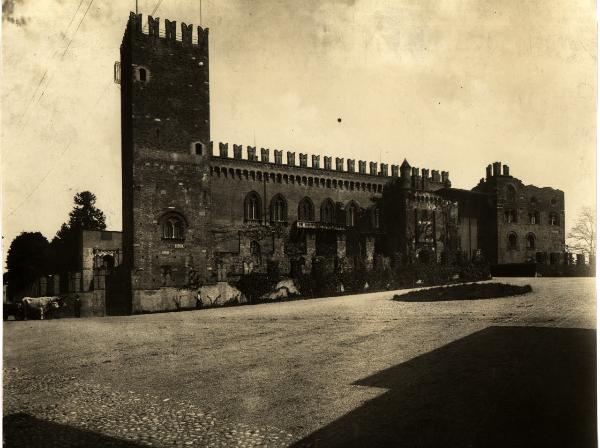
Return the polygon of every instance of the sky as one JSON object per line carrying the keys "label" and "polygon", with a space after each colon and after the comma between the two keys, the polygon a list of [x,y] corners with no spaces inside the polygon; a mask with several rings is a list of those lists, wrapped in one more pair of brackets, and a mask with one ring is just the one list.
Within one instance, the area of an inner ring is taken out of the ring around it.
{"label": "sky", "polygon": [[[210,28],[211,140],[254,146],[400,164],[404,158],[417,167],[449,171],[453,187],[470,189],[478,183],[488,164],[498,160],[510,166],[511,174],[528,184],[558,188],[565,192],[567,230],[583,206],[595,206],[597,62],[596,12],[594,0],[201,0],[175,0],[139,0],[139,11],[146,16],[156,9],[155,17],[203,25]],[[97,205],[106,213],[108,230],[121,230],[120,121],[120,89],[113,81],[113,70],[129,12],[135,8],[135,0],[3,0],[2,41],[2,230],[4,249],[22,231],[40,231],[50,240],[68,217],[75,193],[88,189],[98,195]]]}

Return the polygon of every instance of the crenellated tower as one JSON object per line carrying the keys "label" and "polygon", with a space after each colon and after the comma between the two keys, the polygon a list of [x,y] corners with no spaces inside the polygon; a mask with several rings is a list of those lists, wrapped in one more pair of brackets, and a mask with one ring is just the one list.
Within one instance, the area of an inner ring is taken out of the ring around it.
{"label": "crenellated tower", "polygon": [[133,309],[128,311],[136,311],[136,290],[185,285],[198,276],[197,272],[206,272],[206,255],[209,242],[206,236],[210,217],[210,178],[208,174],[211,154],[209,149],[210,133],[209,68],[208,30],[188,24],[165,20],[163,28],[159,19],[149,16],[144,26],[141,14],[130,13],[121,48],[120,74],[121,94],[123,231],[124,265],[130,272]]}

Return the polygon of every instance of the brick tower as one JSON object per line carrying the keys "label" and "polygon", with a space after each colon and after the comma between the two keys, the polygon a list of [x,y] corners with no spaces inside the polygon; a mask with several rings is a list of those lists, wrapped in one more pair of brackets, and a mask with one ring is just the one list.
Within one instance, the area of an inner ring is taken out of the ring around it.
{"label": "brick tower", "polygon": [[124,312],[137,312],[141,291],[188,285],[198,280],[198,272],[206,272],[206,259],[208,251],[207,227],[210,216],[210,177],[208,173],[211,154],[209,149],[210,127],[208,30],[198,26],[194,37],[193,26],[180,23],[181,34],[177,33],[177,23],[166,20],[164,31],[160,27],[159,19],[148,16],[147,30],[142,25],[142,16],[131,12],[121,47],[120,77],[121,89],[123,245],[127,294],[119,300]]}

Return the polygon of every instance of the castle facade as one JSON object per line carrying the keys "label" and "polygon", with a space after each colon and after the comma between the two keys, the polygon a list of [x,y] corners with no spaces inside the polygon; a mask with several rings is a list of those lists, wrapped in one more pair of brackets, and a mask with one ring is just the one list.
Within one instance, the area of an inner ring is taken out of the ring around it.
{"label": "castle facade", "polygon": [[[277,150],[219,143],[213,147],[210,134],[210,101],[208,29],[181,23],[179,32],[176,23],[166,20],[162,30],[158,19],[148,16],[147,29],[142,23],[142,16],[131,13],[122,43],[118,76],[121,87],[123,231],[122,266],[126,293],[113,302],[130,312],[158,311],[172,307],[170,296],[175,288],[231,281],[247,273],[275,271],[285,275],[309,272],[316,257],[332,270],[363,263],[367,270],[386,261],[385,237],[392,229],[398,236],[406,262],[440,262],[448,252],[448,224],[455,223],[458,235],[456,248],[468,258],[483,256],[492,263],[519,263],[534,260],[561,263],[564,250],[564,194],[559,190],[526,185],[509,174],[509,167],[496,163],[487,167],[485,178],[471,191],[452,188],[448,171],[413,168],[406,160],[398,165],[313,155]],[[393,181],[401,191],[398,219],[391,224],[381,213],[382,190]]]}

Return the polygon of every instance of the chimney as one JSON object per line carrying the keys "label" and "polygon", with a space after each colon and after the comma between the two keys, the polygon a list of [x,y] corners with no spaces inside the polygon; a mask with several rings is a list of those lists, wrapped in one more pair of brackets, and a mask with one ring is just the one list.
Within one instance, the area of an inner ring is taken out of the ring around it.
{"label": "chimney", "polygon": [[507,165],[503,165],[503,175],[506,176],[510,176],[509,171],[509,166]]}

